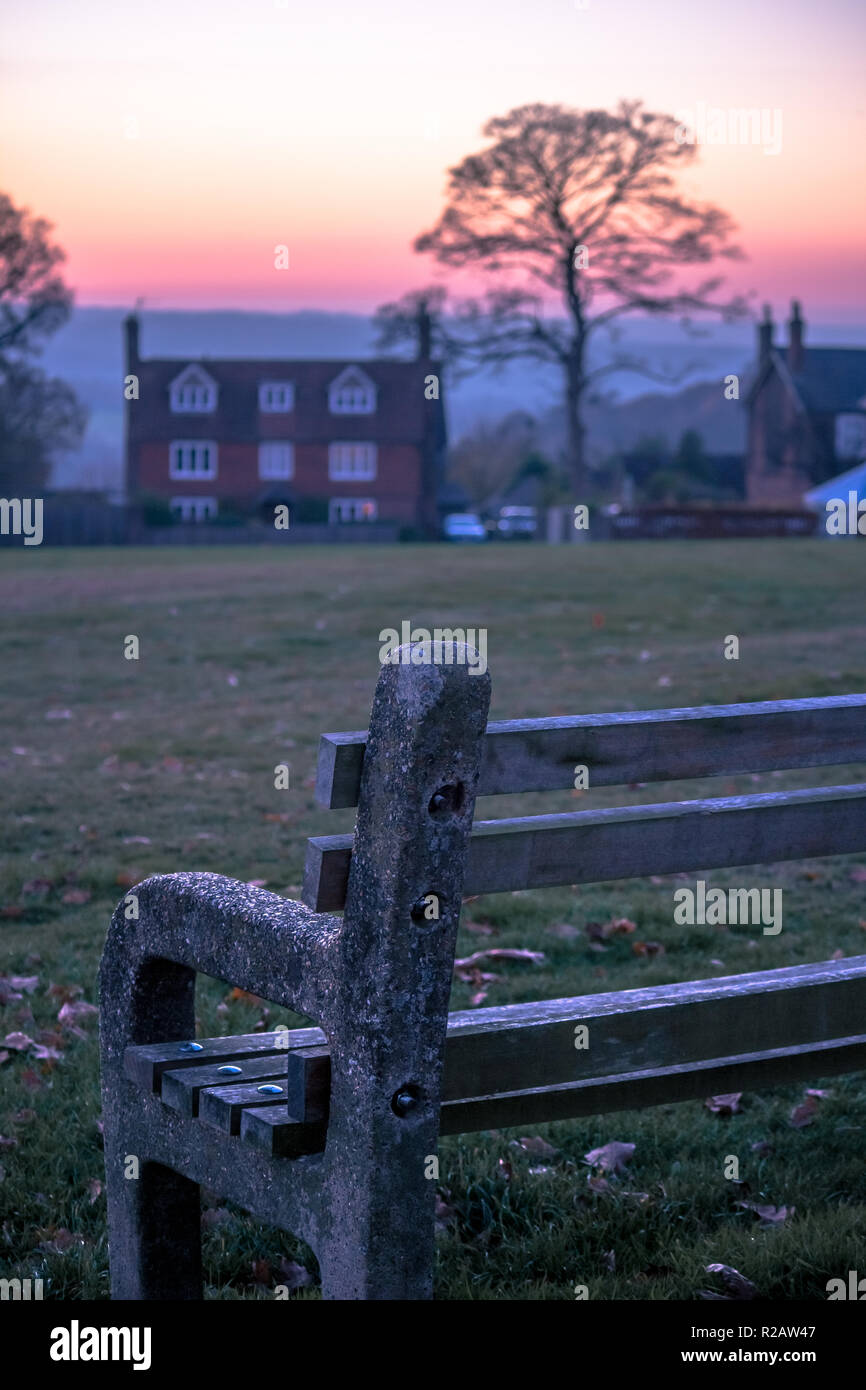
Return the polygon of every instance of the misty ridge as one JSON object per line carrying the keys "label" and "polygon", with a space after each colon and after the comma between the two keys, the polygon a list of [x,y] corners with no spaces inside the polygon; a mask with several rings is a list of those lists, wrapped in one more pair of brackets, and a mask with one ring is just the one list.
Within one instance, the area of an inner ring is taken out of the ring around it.
{"label": "misty ridge", "polygon": [[[677,323],[636,319],[624,325],[617,343],[598,338],[592,365],[600,365],[625,346],[671,383],[665,386],[628,371],[610,375],[603,394],[589,400],[586,415],[590,451],[597,458],[634,447],[642,437],[663,435],[673,446],[686,429],[698,430],[709,453],[737,454],[746,448],[746,414],[743,403],[754,355],[752,322],[703,326],[697,336],[688,336]],[[236,310],[147,310],[142,311],[143,356],[315,359],[367,358],[377,355],[372,315],[311,310],[284,313]],[[120,488],[122,480],[123,367],[121,327],[127,308],[77,307],[67,325],[57,333],[41,357],[45,370],[69,382],[90,412],[82,449],[58,458],[52,478],[53,487]],[[445,386],[445,405],[451,446],[480,421],[494,422],[517,410],[534,416],[546,446],[554,451],[564,437],[558,380],[549,367],[529,361],[510,364],[499,371],[485,369]],[[866,326],[815,323],[814,339],[830,346],[866,337]],[[730,372],[741,376],[740,402],[725,401],[722,382]]]}

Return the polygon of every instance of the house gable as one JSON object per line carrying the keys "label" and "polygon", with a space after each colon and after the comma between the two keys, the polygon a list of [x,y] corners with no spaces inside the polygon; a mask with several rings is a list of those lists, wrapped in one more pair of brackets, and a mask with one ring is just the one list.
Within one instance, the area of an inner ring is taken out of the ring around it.
{"label": "house gable", "polygon": [[349,365],[330,383],[328,390],[328,406],[331,414],[375,414],[377,401],[377,388],[371,378],[358,366]]}
{"label": "house gable", "polygon": [[169,383],[169,395],[171,411],[175,413],[210,413],[216,409],[218,396],[218,384],[203,367],[193,362]]}

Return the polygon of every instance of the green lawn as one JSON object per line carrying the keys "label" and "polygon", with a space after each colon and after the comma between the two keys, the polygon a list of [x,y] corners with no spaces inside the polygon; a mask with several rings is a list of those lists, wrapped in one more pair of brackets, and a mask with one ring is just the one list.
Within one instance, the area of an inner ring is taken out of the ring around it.
{"label": "green lawn", "polygon": [[[318,811],[311,792],[320,731],[365,728],[378,669],[379,631],[402,624],[487,627],[493,719],[813,696],[866,690],[866,546],[841,541],[769,541],[540,547],[11,551],[0,554],[0,759],[6,792],[0,894],[0,972],[33,980],[0,1010],[0,1035],[24,1033],[50,1053],[11,1049],[0,1070],[0,1276],[43,1277],[48,1297],[108,1297],[95,1019],[85,1014],[72,1030],[56,1020],[66,998],[96,1002],[96,970],[107,920],[124,887],[152,873],[197,869],[264,881],[274,892],[297,896],[307,835],[350,829],[352,813]],[[574,1299],[574,1284],[587,1284],[592,1299],[673,1299],[721,1284],[703,1268],[713,1261],[735,1266],[768,1298],[825,1298],[826,1280],[866,1267],[866,1092],[858,1075],[827,1081],[808,1127],[788,1123],[803,1087],[744,1096],[740,1114],[721,1119],[696,1102],[543,1127],[555,1156],[511,1147],[524,1131],[443,1140],[437,1297],[451,1299]],[[460,954],[490,945],[531,947],[547,953],[543,966],[499,966],[486,1002],[494,1004],[730,974],[866,952],[866,905],[853,858],[704,875],[715,885],[746,883],[784,887],[784,931],[775,938],[744,928],[674,926],[672,878],[475,899],[464,911]],[[296,1240],[254,1224],[215,1194],[205,1194],[205,1250],[211,1298],[270,1297],[284,1256],[316,1266]],[[783,788],[866,779],[864,767],[481,802],[483,816]],[[288,1017],[204,979],[197,998],[201,1033],[247,1031]],[[599,1192],[589,1188],[583,1154],[612,1140],[636,1145],[627,1169]],[[593,943],[584,928],[625,916],[665,952],[636,957],[628,934]],[[765,1226],[741,1201],[796,1209],[783,1221]],[[291,766],[291,790],[275,791],[273,768]],[[471,986],[455,982],[451,1007],[468,1008]],[[740,660],[722,658],[727,634],[740,637]],[[728,1155],[739,1157],[740,1186],[723,1176]],[[140,660],[124,660],[124,637],[139,637]]]}

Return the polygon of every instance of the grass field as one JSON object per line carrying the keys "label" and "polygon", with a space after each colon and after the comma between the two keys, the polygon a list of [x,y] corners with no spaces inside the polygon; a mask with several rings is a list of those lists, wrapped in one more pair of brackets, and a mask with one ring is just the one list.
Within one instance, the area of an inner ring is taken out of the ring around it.
{"label": "grass field", "polygon": [[[365,727],[378,668],[379,629],[401,625],[487,627],[494,719],[839,694],[866,690],[866,545],[764,541],[562,547],[239,549],[5,552],[0,557],[1,760],[5,795],[0,903],[0,972],[28,981],[14,989],[0,978],[0,1035],[23,1033],[42,1048],[8,1046],[0,1071],[0,1276],[43,1277],[50,1298],[108,1297],[95,1015],[57,1022],[64,1001],[96,1003],[96,969],[109,916],[125,887],[152,873],[199,869],[262,881],[279,894],[298,895],[306,836],[351,829],[352,813],[318,811],[311,793],[319,733]],[[856,1075],[827,1081],[807,1127],[788,1122],[804,1087],[743,1096],[740,1113],[723,1119],[696,1102],[543,1127],[555,1155],[515,1146],[522,1130],[442,1141],[436,1296],[445,1299],[574,1299],[574,1284],[586,1284],[593,1299],[672,1299],[723,1286],[704,1267],[713,1261],[735,1266],[769,1299],[826,1298],[826,1280],[866,1267],[866,1089]],[[462,915],[461,955],[491,944],[544,950],[544,965],[499,967],[486,1002],[494,1004],[656,984],[866,953],[866,907],[861,857],[701,875],[712,882],[784,887],[784,931],[775,938],[750,929],[674,926],[672,878],[474,899]],[[255,1224],[212,1192],[203,1213],[209,1298],[271,1298],[285,1256],[316,1272],[313,1256],[295,1240]],[[861,767],[523,798],[525,813],[866,779]],[[289,1016],[201,979],[196,1006],[203,1036],[271,1027]],[[613,1140],[636,1145],[626,1170],[593,1190],[582,1155]],[[585,925],[625,916],[665,951],[639,958],[627,934],[593,942]],[[480,802],[480,815],[516,814],[514,798]],[[785,1218],[765,1223],[743,1203],[789,1208]],[[274,790],[274,766],[290,763],[291,789]],[[468,1008],[472,987],[455,982],[451,1008]],[[722,658],[727,634],[740,637],[739,661]],[[124,637],[139,637],[140,660],[124,659]],[[723,1176],[729,1155],[739,1157],[740,1185]]]}

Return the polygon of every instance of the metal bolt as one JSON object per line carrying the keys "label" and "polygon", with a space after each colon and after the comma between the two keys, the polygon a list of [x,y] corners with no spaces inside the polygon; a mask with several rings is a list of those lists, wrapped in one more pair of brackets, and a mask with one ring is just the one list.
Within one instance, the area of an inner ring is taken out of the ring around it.
{"label": "metal bolt", "polygon": [[223,1065],[218,1068],[218,1073],[223,1074],[235,1075],[241,1073],[241,1067],[234,1065]]}
{"label": "metal bolt", "polygon": [[203,1051],[203,1045],[195,1042],[187,1042],[179,1045],[179,1052],[192,1053]]}
{"label": "metal bolt", "polygon": [[405,1116],[419,1104],[420,1096],[416,1089],[401,1088],[395,1094],[392,1100],[392,1108],[398,1116]]}
{"label": "metal bolt", "polygon": [[278,1095],[283,1093],[283,1088],[274,1084],[265,1084],[257,1087],[259,1093],[270,1095]]}

